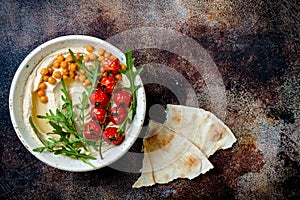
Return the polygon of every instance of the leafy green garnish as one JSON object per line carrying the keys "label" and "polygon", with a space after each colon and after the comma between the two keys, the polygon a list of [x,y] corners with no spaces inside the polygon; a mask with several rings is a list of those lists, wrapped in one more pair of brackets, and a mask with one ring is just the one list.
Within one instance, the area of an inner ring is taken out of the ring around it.
{"label": "leafy green garnish", "polygon": [[131,92],[132,96],[132,101],[129,109],[128,114],[126,118],[123,122],[118,129],[119,134],[120,133],[125,132],[125,130],[127,122],[129,122],[130,123],[133,119],[136,113],[137,102],[137,98],[136,94],[137,90],[142,86],[140,85],[135,85],[135,81],[136,77],[140,74],[143,69],[144,68],[140,68],[135,71],[133,71],[134,58],[132,58],[132,52],[129,48],[128,50],[125,54],[126,62],[126,66],[127,64],[126,70],[118,70],[127,77],[129,81],[130,85],[129,87],[124,87],[123,89],[128,91]]}
{"label": "leafy green garnish", "polygon": [[[85,144],[85,138],[78,132],[76,128],[75,119],[72,101],[69,95],[65,84],[62,79],[62,90],[63,95],[61,97],[64,103],[62,106],[61,110],[57,109],[55,113],[51,110],[43,116],[39,115],[37,117],[41,119],[48,119],[50,124],[53,128],[52,132],[47,134],[53,135],[57,135],[59,139],[51,138],[45,139],[39,138],[44,145],[45,146],[33,149],[33,151],[38,152],[42,152],[45,150],[52,152],[56,155],[64,155],[75,159],[79,159],[95,168],[97,168],[86,160],[91,159],[95,160],[96,158],[83,152],[83,148],[87,152],[89,152]],[[33,123],[30,117],[30,123],[35,133],[37,133],[37,130]]]}

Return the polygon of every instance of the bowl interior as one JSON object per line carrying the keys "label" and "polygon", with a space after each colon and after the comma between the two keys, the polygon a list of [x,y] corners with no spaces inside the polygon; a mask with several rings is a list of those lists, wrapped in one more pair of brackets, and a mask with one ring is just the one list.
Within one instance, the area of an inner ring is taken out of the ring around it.
{"label": "bowl interior", "polygon": [[[49,165],[63,170],[72,171],[90,171],[95,169],[79,160],[72,159],[64,156],[58,156],[46,151],[42,153],[34,152],[33,149],[41,146],[41,143],[35,134],[30,132],[26,128],[23,116],[23,101],[24,93],[30,91],[24,91],[26,81],[36,65],[44,58],[48,55],[61,49],[76,47],[84,47],[88,45],[93,45],[97,49],[101,47],[118,57],[121,62],[125,63],[125,55],[118,49],[112,45],[100,39],[94,37],[79,35],[71,35],[57,38],[49,41],[41,45],[35,49],[23,60],[14,76],[11,86],[9,100],[10,113],[13,126],[19,138],[25,147],[35,156],[40,160]],[[101,168],[110,164],[118,159],[128,151],[128,150],[133,144],[137,138],[143,125],[145,115],[146,103],[145,92],[143,86],[137,92],[137,106],[136,115],[129,128],[126,133],[126,138],[122,144],[109,149],[103,153],[103,160],[98,155],[97,160],[90,160],[91,163],[98,168]],[[136,84],[140,84],[142,86],[142,82],[139,75],[136,80]]]}

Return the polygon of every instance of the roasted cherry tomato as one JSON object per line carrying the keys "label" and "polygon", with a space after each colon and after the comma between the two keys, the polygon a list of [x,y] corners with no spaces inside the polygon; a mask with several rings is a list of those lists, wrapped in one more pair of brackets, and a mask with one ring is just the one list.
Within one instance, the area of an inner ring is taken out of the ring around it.
{"label": "roasted cherry tomato", "polygon": [[92,104],[98,107],[105,108],[106,108],[110,100],[110,98],[108,94],[104,91],[101,90],[101,89],[97,89],[94,91],[93,92],[90,98],[91,105]]}
{"label": "roasted cherry tomato", "polygon": [[119,106],[112,107],[110,113],[109,118],[111,122],[117,125],[123,124],[121,123],[126,119],[127,115],[128,114],[126,109],[125,109],[123,105],[117,105]]}
{"label": "roasted cherry tomato", "polygon": [[131,103],[132,99],[132,97],[131,93],[128,92],[123,90],[120,90],[116,92],[113,95],[113,102],[114,102],[118,105],[120,105],[122,102],[125,107],[129,107]]}
{"label": "roasted cherry tomato", "polygon": [[87,139],[94,140],[98,140],[100,137],[100,135],[102,131],[101,127],[98,122],[97,122],[93,120],[89,121],[86,125],[85,123],[85,131],[84,129],[85,136]]}
{"label": "roasted cherry tomato", "polygon": [[109,143],[111,143],[111,142],[116,145],[117,145],[121,144],[124,140],[125,138],[125,134],[123,133],[119,133],[117,130],[119,129],[115,127],[108,127],[110,128],[106,128],[103,133],[103,139]]}
{"label": "roasted cherry tomato", "polygon": [[114,75],[118,73],[120,68],[121,68],[120,61],[118,59],[114,59],[106,58],[103,63],[104,71],[108,72],[109,70],[113,75],[114,73]]}
{"label": "roasted cherry tomato", "polygon": [[105,75],[101,77],[100,84],[100,88],[104,91],[105,91],[110,94],[112,93],[115,85],[115,81],[113,76],[107,75]]}
{"label": "roasted cherry tomato", "polygon": [[90,115],[92,119],[95,118],[97,119],[99,123],[104,123],[106,118],[106,110],[102,108],[95,106],[91,109]]}

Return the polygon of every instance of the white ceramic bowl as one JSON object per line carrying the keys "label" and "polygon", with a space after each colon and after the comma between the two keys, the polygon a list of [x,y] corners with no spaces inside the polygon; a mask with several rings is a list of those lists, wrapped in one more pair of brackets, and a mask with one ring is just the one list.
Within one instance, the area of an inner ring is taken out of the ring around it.
{"label": "white ceramic bowl", "polygon": [[[79,172],[95,170],[96,169],[84,163],[80,160],[76,160],[71,158],[60,155],[55,155],[46,151],[42,153],[34,152],[33,149],[41,146],[41,143],[36,135],[27,130],[25,124],[23,117],[23,101],[24,93],[29,92],[24,90],[26,81],[36,65],[45,57],[50,54],[64,48],[80,47],[84,47],[88,45],[93,45],[97,49],[101,47],[110,52],[124,62],[125,60],[125,55],[118,49],[112,45],[100,39],[93,37],[81,35],[70,35],[56,38],[41,45],[32,51],[23,61],[16,72],[11,85],[9,99],[9,105],[11,120],[14,128],[19,138],[25,147],[37,158],[43,162],[51,166],[62,170]],[[146,100],[144,88],[142,86],[137,92],[137,113],[126,134],[126,138],[121,145],[112,148],[104,152],[103,155],[104,159],[100,159],[99,155],[96,160],[89,160],[92,164],[98,168],[101,168],[114,162],[127,152],[136,140],[142,127],[145,115],[146,105]],[[136,84],[142,85],[141,77],[137,77]]]}

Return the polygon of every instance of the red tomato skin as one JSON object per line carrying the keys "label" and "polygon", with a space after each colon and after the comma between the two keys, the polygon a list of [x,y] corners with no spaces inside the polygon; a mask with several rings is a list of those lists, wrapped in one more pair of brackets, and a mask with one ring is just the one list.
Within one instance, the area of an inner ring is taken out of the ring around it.
{"label": "red tomato skin", "polygon": [[120,137],[119,135],[117,139],[112,141],[113,144],[115,145],[119,145],[123,142],[125,138],[125,134],[122,133]]}
{"label": "red tomato skin", "polygon": [[127,115],[128,114],[126,109],[121,105],[117,105],[119,106],[112,107],[110,113],[109,118],[111,122],[117,125],[118,125],[122,124],[125,119],[126,119]]}
{"label": "red tomato skin", "polygon": [[112,93],[115,85],[115,81],[113,77],[108,75],[109,76],[102,76],[101,80],[100,81],[100,86],[101,90],[103,87],[103,91],[105,91],[110,94]]}
{"label": "red tomato skin", "polygon": [[121,68],[120,61],[118,59],[114,59],[106,58],[103,63],[104,69],[104,71],[107,71],[105,72],[110,71],[112,74],[117,75],[115,74],[119,73],[119,69]]}
{"label": "red tomato skin", "polygon": [[100,137],[100,135],[102,131],[101,126],[96,121],[93,120],[89,121],[86,125],[85,123],[85,127],[84,134],[85,132],[85,137],[90,140],[98,140]]}
{"label": "red tomato skin", "polygon": [[90,98],[90,101],[92,105],[100,106],[102,108],[106,108],[110,100],[110,98],[108,94],[100,89],[96,89],[92,94]]}
{"label": "red tomato skin", "polygon": [[114,102],[118,105],[120,105],[122,102],[125,107],[129,107],[132,101],[132,96],[130,92],[122,90],[120,90],[116,92],[113,95],[113,102]]}
{"label": "red tomato skin", "polygon": [[103,133],[103,139],[110,144],[111,143],[116,144],[114,145],[118,145],[120,144],[124,141],[125,137],[124,133],[119,133],[117,132],[118,128],[114,127],[109,127],[105,129]]}
{"label": "red tomato skin", "polygon": [[104,123],[106,118],[106,112],[107,114],[106,110],[100,107],[98,107],[94,106],[94,108],[93,106],[90,113],[90,117],[92,118],[96,118],[97,119],[99,123]]}

